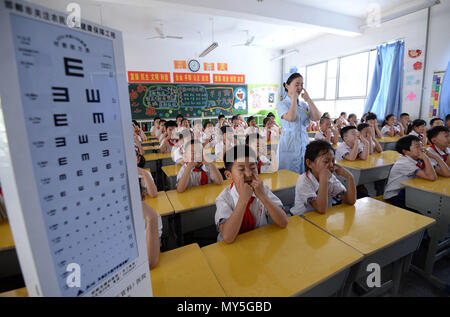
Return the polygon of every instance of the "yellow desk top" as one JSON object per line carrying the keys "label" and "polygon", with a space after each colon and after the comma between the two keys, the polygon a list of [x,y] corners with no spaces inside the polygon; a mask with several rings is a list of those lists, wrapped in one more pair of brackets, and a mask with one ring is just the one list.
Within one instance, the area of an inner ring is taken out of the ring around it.
{"label": "yellow desk top", "polygon": [[167,158],[171,158],[172,156],[172,154],[170,153],[148,153],[150,154],[145,154],[144,157],[146,160],[147,161],[163,159]]}
{"label": "yellow desk top", "polygon": [[378,140],[379,143],[385,143],[396,142],[402,137],[400,136],[396,136],[394,137],[383,137],[379,139]]}
{"label": "yellow desk top", "polygon": [[417,214],[371,198],[366,197],[362,199],[357,200],[354,206],[343,204],[336,206],[327,209],[326,214],[322,215],[316,212],[309,212],[302,215],[327,232],[364,254],[368,255],[392,244],[434,223],[434,219]]}
{"label": "yellow desk top", "polygon": [[143,150],[159,150],[160,147],[157,145],[152,145],[148,146],[143,146]]}
{"label": "yellow desk top", "polygon": [[393,165],[401,155],[398,152],[389,150],[384,152],[371,154],[367,160],[362,160],[358,159],[354,161],[342,160],[337,161],[337,164],[347,167],[357,169],[367,169],[380,167],[385,166]]}
{"label": "yellow desk top", "polygon": [[0,249],[5,248],[12,247],[15,245],[14,242],[11,230],[7,219],[1,219],[0,222]]}
{"label": "yellow desk top", "polygon": [[444,177],[438,176],[438,180],[434,181],[429,181],[418,177],[414,179],[402,182],[402,184],[406,186],[415,188],[424,191],[446,196],[450,196],[450,178],[446,178]]}
{"label": "yellow desk top", "polygon": [[[163,172],[169,177],[177,176],[182,166],[183,165],[168,165],[162,167]],[[214,165],[219,169],[224,168],[224,163],[222,162],[214,162]]]}
{"label": "yellow desk top", "polygon": [[28,293],[26,287],[25,287],[23,288],[22,288],[14,290],[1,293],[0,292],[0,297],[28,297]]}
{"label": "yellow desk top", "polygon": [[154,209],[160,216],[164,216],[169,215],[174,213],[174,210],[166,194],[166,192],[162,191],[158,192],[158,196],[154,198],[151,198],[151,197],[147,195],[144,201],[146,203]]}
{"label": "yellow desk top", "polygon": [[266,186],[267,184],[271,191],[275,191],[287,188],[296,186],[297,180],[300,175],[294,172],[287,170],[278,170],[277,172],[271,173],[267,173],[259,174],[259,176]]}
{"label": "yellow desk top", "polygon": [[355,263],[362,258],[363,255],[302,218],[295,216],[289,218],[288,228],[282,229],[273,224],[239,235],[231,245],[223,241],[201,248],[210,265],[227,296],[240,297],[260,297],[291,296],[306,291],[326,279]]}
{"label": "yellow desk top", "polygon": [[225,180],[223,185],[218,185],[214,183],[200,186],[195,186],[188,188],[184,193],[179,193],[175,190],[167,191],[166,194],[176,213],[208,206],[214,205],[216,199],[226,186],[228,186],[231,184],[231,180]]}
{"label": "yellow desk top", "polygon": [[192,244],[165,252],[160,254],[158,265],[150,272],[154,297],[224,297],[225,294],[210,268],[206,259],[197,244]]}

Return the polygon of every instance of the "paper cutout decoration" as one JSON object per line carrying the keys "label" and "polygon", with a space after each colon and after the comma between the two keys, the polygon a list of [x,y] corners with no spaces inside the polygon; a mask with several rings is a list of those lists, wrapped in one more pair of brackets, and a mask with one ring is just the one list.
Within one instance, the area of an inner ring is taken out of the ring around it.
{"label": "paper cutout decoration", "polygon": [[409,92],[411,93],[407,96],[407,100],[408,99],[411,101],[413,101],[417,96],[414,92]]}
{"label": "paper cutout decoration", "polygon": [[414,50],[409,50],[408,53],[409,57],[412,58],[416,58],[420,56],[421,56],[422,52],[422,50],[418,49]]}
{"label": "paper cutout decoration", "polygon": [[415,79],[417,78],[413,75],[408,75],[408,77],[407,75],[405,79],[406,81],[406,86],[420,85],[421,81],[420,79]]}
{"label": "paper cutout decoration", "polygon": [[423,63],[421,62],[417,62],[413,64],[414,71],[415,70],[421,70],[423,65]]}

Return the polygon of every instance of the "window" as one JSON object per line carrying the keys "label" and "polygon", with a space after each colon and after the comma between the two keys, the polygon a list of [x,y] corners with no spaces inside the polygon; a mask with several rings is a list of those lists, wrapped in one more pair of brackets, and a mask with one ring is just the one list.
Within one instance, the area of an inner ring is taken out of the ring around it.
{"label": "window", "polygon": [[368,92],[369,92],[375,66],[377,50],[371,50],[351,55],[337,58],[311,65],[306,65],[306,83],[305,87],[319,109],[322,113],[329,112],[332,117],[338,117],[341,112],[351,113],[355,113],[359,119],[361,118]]}
{"label": "window", "polygon": [[306,88],[310,97],[313,99],[324,99],[325,89],[325,82],[326,68],[327,62],[318,64],[306,67]]}

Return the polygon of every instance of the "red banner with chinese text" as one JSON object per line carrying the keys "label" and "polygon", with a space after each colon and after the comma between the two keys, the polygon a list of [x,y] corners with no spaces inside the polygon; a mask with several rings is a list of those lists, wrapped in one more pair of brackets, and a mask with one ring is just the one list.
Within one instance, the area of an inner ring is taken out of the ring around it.
{"label": "red banner with chinese text", "polygon": [[128,82],[153,83],[151,82],[158,83],[169,83],[171,82],[170,77],[170,73],[168,72],[147,72],[133,71],[129,71],[128,74]]}
{"label": "red banner with chinese text", "polygon": [[213,74],[213,83],[219,83],[238,84],[244,84],[245,82],[245,75],[227,74],[226,75],[220,74]]}
{"label": "red banner with chinese text", "polygon": [[194,73],[173,73],[173,81],[176,83],[210,83],[210,74]]}

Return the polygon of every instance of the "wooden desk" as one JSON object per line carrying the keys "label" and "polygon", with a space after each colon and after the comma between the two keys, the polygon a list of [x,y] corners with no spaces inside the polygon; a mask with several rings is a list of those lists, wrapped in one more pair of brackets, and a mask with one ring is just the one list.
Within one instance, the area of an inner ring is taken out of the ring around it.
{"label": "wooden desk", "polygon": [[161,252],[158,264],[150,273],[152,283],[153,293],[154,297],[224,297],[225,294],[210,268],[206,259],[197,244],[192,244],[162,253]]}
{"label": "wooden desk", "polygon": [[143,149],[145,153],[146,154],[151,153],[155,153],[159,152],[159,147],[160,149],[159,145],[151,145],[149,146],[144,146]]}
{"label": "wooden desk", "polygon": [[28,297],[28,293],[26,287],[25,287],[23,288],[22,288],[14,290],[1,293],[0,292],[0,297]]}
{"label": "wooden desk", "polygon": [[[322,215],[316,212],[310,212],[303,214],[305,218],[340,240],[346,243],[365,255],[360,268],[354,273],[353,280],[367,275],[366,266],[371,263],[376,263],[383,267],[394,262],[394,294],[396,294],[400,283],[402,267],[409,263],[411,255],[418,247],[426,228],[432,225],[435,221],[430,218],[399,208],[371,198],[364,198],[356,201],[354,206],[343,204],[326,209],[326,214]],[[381,291],[392,286],[392,282],[385,284],[382,288],[374,291]]]}
{"label": "wooden desk", "polygon": [[378,140],[379,143],[383,150],[383,151],[390,150],[395,150],[395,145],[397,141],[402,137],[400,136],[396,136],[394,137],[383,137],[379,139]]}
{"label": "wooden desk", "polygon": [[362,160],[358,159],[354,161],[342,160],[337,161],[337,164],[341,165],[351,172],[354,177],[356,185],[366,184],[381,180],[388,179],[390,170],[400,156],[399,152],[387,150],[381,153],[377,153],[371,154],[367,160]]}
{"label": "wooden desk", "polygon": [[329,296],[339,291],[342,286],[351,266],[362,259],[362,254],[321,230],[304,219],[295,216],[289,218],[288,228],[282,229],[273,224],[239,235],[232,244],[228,244],[223,241],[201,248],[227,296],[238,297],[254,297],[293,296],[299,295],[308,296]]}
{"label": "wooden desk", "polygon": [[9,223],[7,219],[0,219],[0,250],[6,248],[10,248],[15,246],[11,230]]}
{"label": "wooden desk", "polygon": [[406,206],[436,220],[436,225],[428,229],[428,235],[430,236],[425,263],[422,271],[418,271],[438,287],[443,287],[443,283],[432,275],[435,262],[450,252],[448,248],[450,239],[446,238],[450,224],[450,178],[438,177],[438,180],[433,182],[418,178],[406,181],[402,183],[405,187]]}
{"label": "wooden desk", "polygon": [[151,153],[144,155],[145,160],[146,158],[146,164],[145,166],[156,172],[156,184],[159,190],[165,190],[165,186],[164,179],[162,172],[162,166],[171,165],[175,164],[174,163],[172,157],[172,153]]}
{"label": "wooden desk", "polygon": [[166,216],[174,214],[174,209],[171,204],[166,194],[166,192],[160,191],[157,197],[153,198],[147,195],[144,201],[146,203],[152,207],[160,216]]}

